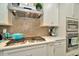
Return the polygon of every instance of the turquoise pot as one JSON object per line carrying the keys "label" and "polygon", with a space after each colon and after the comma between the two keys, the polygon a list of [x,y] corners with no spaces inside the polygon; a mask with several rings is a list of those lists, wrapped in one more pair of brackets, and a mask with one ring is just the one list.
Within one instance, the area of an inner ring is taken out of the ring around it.
{"label": "turquoise pot", "polygon": [[12,39],[17,40],[15,41],[22,40],[24,37],[24,35],[20,33],[14,33],[16,34],[12,34]]}

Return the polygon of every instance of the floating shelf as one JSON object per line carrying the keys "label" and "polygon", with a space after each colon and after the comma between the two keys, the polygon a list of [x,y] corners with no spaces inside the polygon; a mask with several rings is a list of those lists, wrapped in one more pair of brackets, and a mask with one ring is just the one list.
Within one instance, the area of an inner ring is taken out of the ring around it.
{"label": "floating shelf", "polygon": [[0,26],[12,26],[12,24],[1,24],[0,22]]}

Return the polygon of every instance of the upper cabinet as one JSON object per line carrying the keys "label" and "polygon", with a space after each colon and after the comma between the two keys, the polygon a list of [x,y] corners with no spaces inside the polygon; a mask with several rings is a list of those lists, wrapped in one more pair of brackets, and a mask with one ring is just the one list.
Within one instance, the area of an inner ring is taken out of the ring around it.
{"label": "upper cabinet", "polygon": [[66,7],[67,17],[73,17],[74,15],[74,4],[72,3],[67,3],[65,7]]}
{"label": "upper cabinet", "polygon": [[60,10],[63,10],[64,8],[64,13],[66,17],[79,18],[77,17],[79,10],[78,5],[79,7],[79,5],[74,3],[66,3],[62,4],[59,5],[62,5],[63,9]]}
{"label": "upper cabinet", "polygon": [[11,25],[11,19],[8,19],[12,16],[11,15],[7,13],[11,13],[8,11],[8,3],[0,3],[0,25]]}
{"label": "upper cabinet", "polygon": [[78,20],[79,16],[78,17],[79,13],[79,4],[71,3],[44,3],[43,6],[43,20],[41,22],[41,26],[59,26],[59,18],[61,22],[62,20],[60,19],[64,18],[62,19],[66,19],[66,17],[77,18]]}
{"label": "upper cabinet", "polygon": [[77,3],[75,3],[74,6],[74,17],[78,19],[79,19],[79,4]]}
{"label": "upper cabinet", "polygon": [[59,9],[58,11],[59,8],[57,3],[44,3],[43,6],[43,21],[41,22],[41,26],[58,26],[58,16],[59,12],[58,14]]}

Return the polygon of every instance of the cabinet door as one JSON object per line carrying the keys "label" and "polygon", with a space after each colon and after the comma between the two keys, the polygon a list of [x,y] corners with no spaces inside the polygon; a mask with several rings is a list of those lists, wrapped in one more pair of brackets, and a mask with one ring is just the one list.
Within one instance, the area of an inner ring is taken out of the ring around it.
{"label": "cabinet door", "polygon": [[0,24],[2,24],[7,23],[8,17],[8,7],[7,9],[8,4],[6,3],[0,3]]}
{"label": "cabinet door", "polygon": [[47,56],[47,45],[40,45],[35,49],[33,49],[32,54],[34,56]]}
{"label": "cabinet door", "polygon": [[30,51],[25,48],[18,48],[20,49],[15,49],[7,51],[4,51],[3,54],[5,56],[32,56],[32,55],[31,51]]}
{"label": "cabinet door", "polygon": [[49,43],[48,46],[48,56],[54,56],[54,44],[53,43]]}
{"label": "cabinet door", "polygon": [[6,51],[4,51],[4,57],[5,55],[8,56],[43,56],[47,55],[47,52],[46,48],[47,50],[46,45],[39,45],[37,46],[30,46],[22,48],[15,49]]}
{"label": "cabinet door", "polygon": [[43,25],[48,26],[57,26],[58,24],[58,4],[54,3],[46,3],[42,6],[44,7],[43,12],[44,12],[43,17]]}
{"label": "cabinet door", "polygon": [[60,8],[61,14],[64,14],[62,15],[60,16],[63,17],[61,16],[69,17],[73,17],[74,5],[73,3],[60,3]]}
{"label": "cabinet door", "polygon": [[78,19],[79,19],[79,4],[74,4],[74,17]]}
{"label": "cabinet door", "polygon": [[67,16],[68,17],[73,17],[74,15],[74,4],[72,3],[67,3],[66,6],[67,10],[66,8]]}
{"label": "cabinet door", "polygon": [[66,55],[66,42],[64,41],[59,41],[61,42],[56,42],[54,46],[54,55],[57,56],[62,56]]}
{"label": "cabinet door", "polygon": [[1,49],[0,54],[1,57],[3,55],[3,51]]}

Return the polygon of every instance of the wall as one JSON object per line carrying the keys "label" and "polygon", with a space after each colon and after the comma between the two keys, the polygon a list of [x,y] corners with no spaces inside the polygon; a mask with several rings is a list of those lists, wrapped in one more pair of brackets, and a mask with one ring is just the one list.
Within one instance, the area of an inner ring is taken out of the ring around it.
{"label": "wall", "polygon": [[10,27],[10,32],[18,32],[23,33],[27,36],[44,36],[48,35],[48,28],[46,27],[40,27],[40,22],[41,18],[39,19],[28,18],[26,17],[27,18],[23,17],[17,17],[19,16],[16,17],[12,20],[13,24],[11,28]]}

